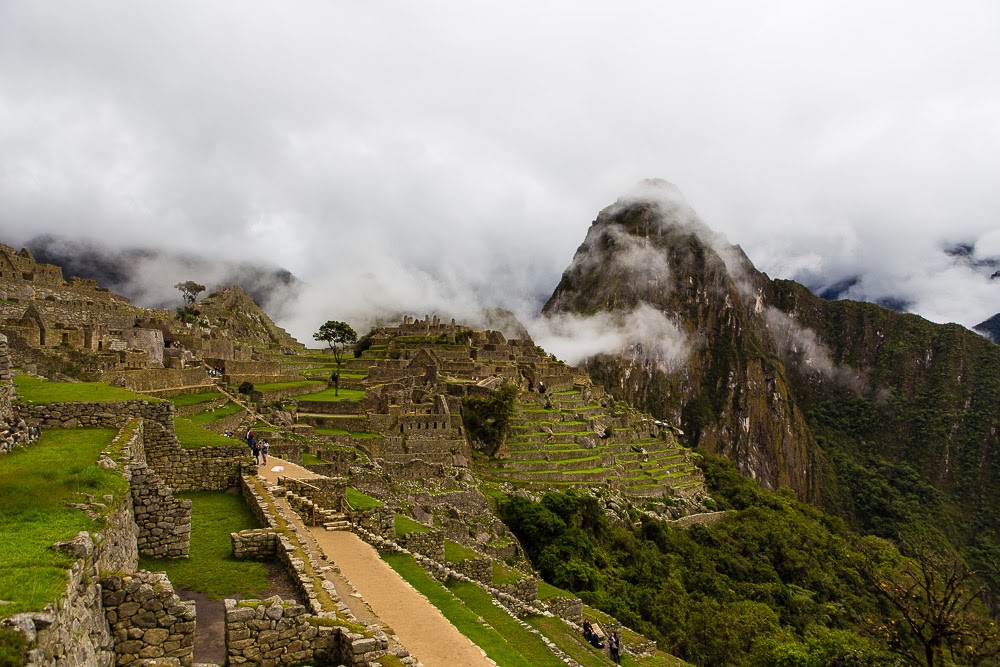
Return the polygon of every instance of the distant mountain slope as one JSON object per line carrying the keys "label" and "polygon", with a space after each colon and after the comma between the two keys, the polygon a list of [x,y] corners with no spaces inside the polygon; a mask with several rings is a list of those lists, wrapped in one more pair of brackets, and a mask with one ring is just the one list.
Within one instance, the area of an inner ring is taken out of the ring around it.
{"label": "distant mountain slope", "polygon": [[822,467],[815,457],[802,414],[789,394],[787,372],[779,355],[780,347],[770,334],[759,297],[769,279],[755,270],[740,248],[731,246],[704,225],[674,187],[664,182],[648,182],[642,196],[622,200],[601,212],[542,312],[547,315],[611,312],[627,320],[641,306],[650,306],[666,318],[662,332],[679,340],[686,352],[681,358],[665,359],[658,352],[655,339],[638,344],[624,356],[600,355],[586,362],[586,368],[606,389],[668,421],[681,422],[690,442],[733,459],[743,473],[771,488],[788,485],[805,498],[817,498],[816,470]]}
{"label": "distant mountain slope", "polygon": [[29,240],[26,245],[38,262],[59,265],[67,279],[75,276],[96,280],[98,284],[127,297],[138,306],[158,308],[172,308],[182,304],[180,294],[172,285],[189,279],[203,284],[210,290],[221,285],[237,285],[258,304],[275,317],[283,316],[282,307],[300,286],[299,280],[287,270],[271,265],[267,266],[246,262],[232,262],[171,253],[153,249],[141,248],[113,251],[89,241],[74,240],[45,235]]}
{"label": "distant mountain slope", "polygon": [[[754,269],[741,250],[709,231],[671,185],[654,182],[601,212],[546,306],[544,313],[582,316],[611,313],[626,320],[638,308],[652,308],[661,319],[660,338],[683,341],[683,353],[670,360],[657,355],[656,339],[647,339],[617,354],[600,354],[585,363],[594,378],[613,393],[667,418],[679,418],[690,443],[731,457],[742,472],[772,487],[787,485],[848,518],[865,531],[897,538],[918,524],[938,530],[965,546],[984,568],[1000,552],[996,513],[1000,508],[1000,346],[958,325],[940,325],[869,303],[823,300],[798,283],[771,279]],[[1000,572],[993,572],[994,593],[1000,592]]]}
{"label": "distant mountain slope", "polygon": [[974,330],[984,335],[994,342],[1000,344],[1000,312],[975,326]]}

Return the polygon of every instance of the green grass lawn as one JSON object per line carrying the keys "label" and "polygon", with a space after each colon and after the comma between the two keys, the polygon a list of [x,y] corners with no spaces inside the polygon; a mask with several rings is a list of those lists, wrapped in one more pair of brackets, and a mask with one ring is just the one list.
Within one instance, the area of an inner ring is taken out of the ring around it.
{"label": "green grass lawn", "polygon": [[[531,634],[504,612],[495,607],[487,598],[485,605],[481,605],[481,598],[473,594],[469,596],[477,608],[473,609],[470,604],[432,578],[408,554],[383,554],[386,562],[430,601],[459,631],[487,653],[500,667],[564,667],[564,663],[558,660],[536,635]],[[516,627],[523,635],[515,633],[511,626]],[[509,624],[501,618],[501,614],[506,617]],[[465,590],[460,587],[459,592],[465,594]]]}
{"label": "green grass lawn", "polygon": [[96,465],[100,452],[108,449],[116,432],[109,429],[52,429],[44,431],[38,442],[0,457],[0,542],[0,599],[11,602],[0,606],[0,617],[27,611],[39,611],[48,603],[61,596],[67,583],[66,571],[72,561],[69,557],[49,548],[53,543],[72,539],[81,531],[95,532],[100,526],[78,509],[67,507],[64,503],[81,501],[80,492],[93,494],[99,503],[105,494],[112,494],[117,502],[122,502],[127,491],[127,483],[120,471],[107,471]]}
{"label": "green grass lawn", "polygon": [[301,397],[301,401],[334,402],[344,400],[355,401],[359,401],[363,399],[365,395],[365,390],[350,389],[342,388],[336,394],[333,388],[326,388],[328,389]]}
{"label": "green grass lawn", "polygon": [[204,424],[212,422],[237,413],[243,410],[241,406],[229,400],[225,406],[211,410],[206,410],[189,416],[186,418],[195,424]]}
{"label": "green grass lawn", "polygon": [[384,503],[351,487],[346,487],[346,497],[348,502],[354,510],[361,511],[378,507],[382,507]]}
{"label": "green grass lawn", "polygon": [[557,597],[578,598],[575,594],[556,587],[540,579],[538,581],[538,598],[544,600]]}
{"label": "green grass lawn", "polygon": [[494,560],[492,564],[493,568],[492,580],[494,584],[498,585],[511,584],[518,582],[526,578],[525,574]]}
{"label": "green grass lawn", "polygon": [[458,563],[467,560],[473,560],[484,557],[479,553],[474,551],[460,544],[449,539],[446,539],[444,545],[445,558],[446,562]]}
{"label": "green grass lawn", "polygon": [[169,399],[177,407],[182,407],[204,403],[223,398],[223,393],[216,391],[208,391],[199,393],[178,395]]}
{"label": "green grass lawn", "polygon": [[304,380],[300,381],[278,382],[255,385],[254,390],[261,392],[276,391],[294,388],[301,388],[305,389],[311,387],[321,386],[323,383],[316,381]]}
{"label": "green grass lawn", "polygon": [[53,382],[20,373],[14,379],[18,396],[27,401],[42,404],[60,402],[117,402],[138,399],[152,402],[158,400],[100,382]]}
{"label": "green grass lawn", "polygon": [[395,517],[395,533],[397,538],[400,538],[407,534],[415,532],[428,532],[432,529],[428,526],[402,515],[397,514]]}
{"label": "green grass lawn", "polygon": [[178,499],[192,499],[192,529],[189,559],[163,559],[141,558],[139,567],[152,571],[165,571],[175,587],[203,593],[217,599],[237,594],[246,597],[255,597],[270,588],[264,563],[249,560],[241,561],[232,556],[230,533],[260,527],[239,494],[212,491],[177,495]]}
{"label": "green grass lawn", "polygon": [[309,452],[302,452],[302,465],[306,467],[313,465],[323,464],[325,462],[313,454]]}
{"label": "green grass lawn", "polygon": [[243,442],[238,438],[229,438],[204,428],[195,423],[191,419],[177,417],[175,421],[175,432],[180,443],[183,448],[193,448],[227,446],[238,446]]}

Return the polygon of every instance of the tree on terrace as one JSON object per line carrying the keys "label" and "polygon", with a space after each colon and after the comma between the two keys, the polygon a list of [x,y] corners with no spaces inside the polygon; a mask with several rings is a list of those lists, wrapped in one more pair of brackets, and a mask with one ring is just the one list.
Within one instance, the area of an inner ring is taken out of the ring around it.
{"label": "tree on terrace", "polygon": [[197,296],[207,288],[203,285],[190,280],[173,285],[175,288],[181,291],[185,305],[176,309],[178,319],[183,322],[188,323],[196,322],[200,311],[194,307]]}
{"label": "tree on terrace", "polygon": [[181,291],[185,306],[191,307],[195,302],[198,295],[206,290],[205,286],[190,280],[173,285],[175,288]]}
{"label": "tree on terrace", "polygon": [[335,395],[339,395],[339,382],[342,363],[345,351],[348,346],[352,346],[357,342],[358,338],[356,331],[347,323],[339,321],[326,321],[313,336],[315,340],[326,342],[336,362],[337,370],[331,377],[335,388]]}

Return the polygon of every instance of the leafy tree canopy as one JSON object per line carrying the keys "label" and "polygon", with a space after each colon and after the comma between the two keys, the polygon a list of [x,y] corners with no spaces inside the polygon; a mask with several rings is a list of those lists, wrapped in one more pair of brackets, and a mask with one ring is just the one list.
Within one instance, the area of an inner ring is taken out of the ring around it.
{"label": "leafy tree canopy", "polygon": [[194,281],[189,280],[174,285],[175,288],[181,291],[185,305],[189,307],[194,304],[198,295],[206,290],[206,287]]}

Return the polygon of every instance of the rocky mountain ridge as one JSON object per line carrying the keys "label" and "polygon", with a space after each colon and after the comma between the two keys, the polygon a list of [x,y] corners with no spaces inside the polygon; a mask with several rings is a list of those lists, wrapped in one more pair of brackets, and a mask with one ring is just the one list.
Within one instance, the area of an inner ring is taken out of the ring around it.
{"label": "rocky mountain ridge", "polygon": [[[912,471],[942,495],[939,515],[913,504],[957,545],[976,545],[979,555],[997,553],[997,535],[992,513],[1000,506],[1000,469],[996,454],[1000,409],[1000,347],[960,325],[940,325],[869,303],[824,300],[796,282],[772,279],[754,268],[741,250],[707,229],[673,185],[648,181],[637,195],[625,197],[600,213],[544,309],[545,315],[586,317],[609,314],[627,323],[641,309],[651,309],[661,322],[660,330],[616,354],[599,354],[584,363],[593,378],[611,393],[665,418],[679,419],[690,444],[732,458],[742,472],[771,488],[787,485],[804,498],[849,518],[858,528],[898,538],[914,518],[905,512],[886,523],[887,507],[872,507],[869,488],[859,486],[870,470],[890,468],[905,478]],[[659,354],[664,339],[674,341],[674,358]]]}

